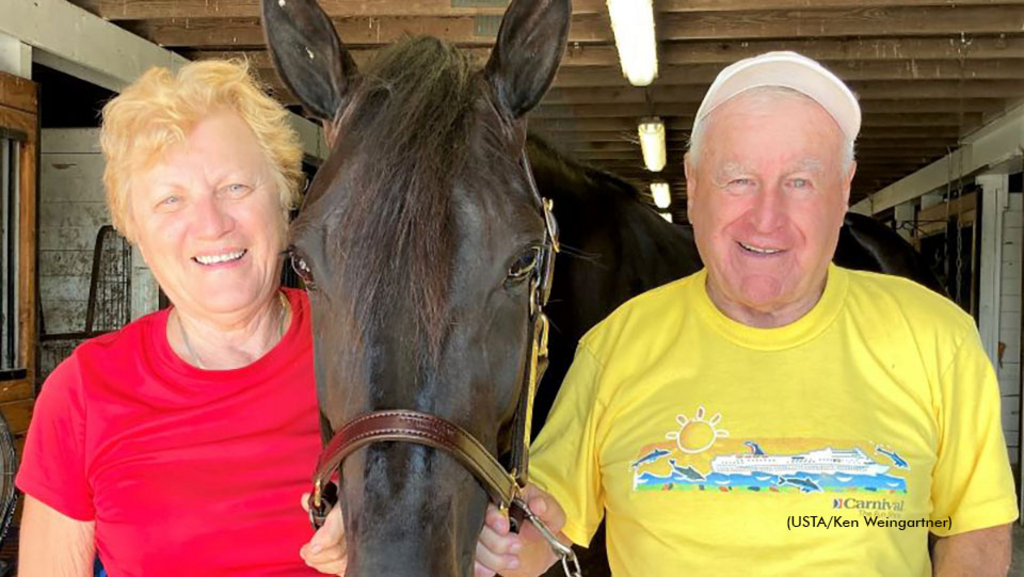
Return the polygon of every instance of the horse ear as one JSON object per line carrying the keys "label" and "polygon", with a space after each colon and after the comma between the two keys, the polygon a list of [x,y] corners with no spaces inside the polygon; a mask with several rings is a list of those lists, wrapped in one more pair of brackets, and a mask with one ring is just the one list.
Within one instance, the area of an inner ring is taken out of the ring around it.
{"label": "horse ear", "polygon": [[566,46],[571,16],[571,0],[513,0],[502,21],[497,40],[485,69],[485,76],[492,85],[501,102],[515,119],[521,117],[537,105],[551,84]]}
{"label": "horse ear", "polygon": [[345,105],[358,77],[358,70],[351,56],[339,39],[329,18],[314,0],[262,0],[262,12],[267,41],[276,68],[280,77],[311,113],[326,121],[332,120],[340,108]]}

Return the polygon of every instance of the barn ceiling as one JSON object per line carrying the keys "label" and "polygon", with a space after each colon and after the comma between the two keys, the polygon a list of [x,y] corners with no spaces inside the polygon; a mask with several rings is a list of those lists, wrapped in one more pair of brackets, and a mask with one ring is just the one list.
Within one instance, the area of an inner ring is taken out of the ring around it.
{"label": "barn ceiling", "polygon": [[[660,67],[659,77],[649,88],[632,87],[622,76],[604,0],[573,0],[574,13],[567,51],[551,91],[531,117],[531,127],[576,156],[626,178],[644,190],[652,180],[667,180],[672,186],[674,216],[685,217],[682,159],[689,130],[701,97],[721,67],[741,58],[772,50],[795,50],[823,62],[849,84],[860,97],[865,118],[858,144],[858,167],[852,202],[883,187],[943,156],[966,134],[1024,99],[1024,1],[928,0],[654,0]],[[259,0],[70,0],[77,5],[151,41],[193,59],[246,56],[271,88],[288,106],[296,103],[273,72],[259,23]],[[409,34],[430,34],[464,47],[485,58],[493,41],[507,0],[319,0],[359,63],[367,60],[377,48]],[[644,170],[636,133],[639,118],[657,115],[666,121],[669,165],[658,175]]]}

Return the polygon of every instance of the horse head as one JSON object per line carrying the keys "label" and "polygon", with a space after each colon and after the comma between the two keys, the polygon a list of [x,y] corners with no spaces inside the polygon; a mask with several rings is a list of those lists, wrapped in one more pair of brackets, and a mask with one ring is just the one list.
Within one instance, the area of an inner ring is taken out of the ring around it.
{"label": "horse head", "polygon": [[[549,229],[524,159],[525,114],[538,103],[550,85],[566,44],[571,9],[569,0],[514,0],[506,13],[488,62],[480,69],[461,51],[432,38],[409,39],[381,51],[362,72],[337,36],[328,17],[313,0],[263,0],[263,13],[269,46],[280,76],[308,110],[326,122],[331,152],[313,181],[290,237],[293,265],[306,282],[313,314],[317,387],[325,433],[339,430],[359,416],[387,410],[409,410],[440,417],[470,433],[494,457],[507,452],[513,444],[513,418],[529,366],[538,273],[550,244]],[[387,441],[369,444],[347,455],[340,467],[340,499],[345,516],[350,576],[471,575],[476,542],[489,496],[474,475],[448,453],[420,444]]]}

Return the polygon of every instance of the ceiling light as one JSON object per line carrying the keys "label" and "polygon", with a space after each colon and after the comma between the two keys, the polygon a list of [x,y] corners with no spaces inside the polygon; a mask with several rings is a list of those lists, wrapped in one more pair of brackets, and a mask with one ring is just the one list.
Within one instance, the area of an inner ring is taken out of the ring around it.
{"label": "ceiling light", "polygon": [[646,86],[652,83],[658,73],[658,68],[652,0],[607,0],[611,23],[623,73],[631,84],[637,86]]}
{"label": "ceiling light", "polygon": [[666,161],[665,126],[660,118],[655,117],[640,123],[638,129],[639,136],[644,162],[647,169],[652,172],[659,172],[665,167]]}
{"label": "ceiling light", "polygon": [[670,187],[668,183],[664,182],[655,182],[650,184],[650,188],[655,204],[658,208],[665,209],[669,207],[671,203]]}
{"label": "ceiling light", "polygon": [[661,212],[659,213],[667,222],[672,223],[673,219],[671,213],[665,212]]}

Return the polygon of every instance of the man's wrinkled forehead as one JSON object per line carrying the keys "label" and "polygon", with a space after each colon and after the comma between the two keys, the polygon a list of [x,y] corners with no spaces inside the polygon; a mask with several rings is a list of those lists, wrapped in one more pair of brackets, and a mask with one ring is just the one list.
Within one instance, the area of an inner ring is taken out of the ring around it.
{"label": "man's wrinkled forehead", "polygon": [[[748,160],[726,160],[714,167],[712,178],[717,181],[726,181],[734,178],[759,174],[761,170],[754,164]],[[798,173],[821,174],[825,173],[823,161],[817,157],[803,157],[784,163],[782,172],[789,173]]]}

